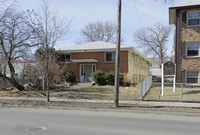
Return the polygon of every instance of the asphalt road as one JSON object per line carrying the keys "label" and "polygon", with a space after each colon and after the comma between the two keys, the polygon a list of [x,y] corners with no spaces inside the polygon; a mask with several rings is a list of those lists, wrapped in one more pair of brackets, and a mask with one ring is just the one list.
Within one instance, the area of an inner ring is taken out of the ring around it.
{"label": "asphalt road", "polygon": [[104,112],[102,111],[100,112],[80,110],[64,110],[42,109],[11,109],[0,109],[0,135],[200,135],[200,118],[182,116],[170,115],[144,114],[146,113],[120,112],[114,112],[108,111]]}

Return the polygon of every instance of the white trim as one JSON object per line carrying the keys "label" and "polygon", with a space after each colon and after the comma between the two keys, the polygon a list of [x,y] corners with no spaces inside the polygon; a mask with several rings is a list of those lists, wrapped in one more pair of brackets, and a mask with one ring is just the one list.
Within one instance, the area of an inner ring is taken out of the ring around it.
{"label": "white trim", "polygon": [[[96,72],[96,64],[92,64],[92,72]],[[95,66],[95,71],[93,70],[93,66]]]}
{"label": "white trim", "polygon": [[95,61],[95,63],[99,61],[95,59],[72,59],[71,61],[74,63],[92,63],[90,62],[94,63]]}
{"label": "white trim", "polygon": [[[72,53],[85,52],[102,52],[109,51],[107,52],[112,51],[116,51],[116,49],[114,48],[110,48],[112,49],[95,49],[81,50],[57,50],[60,51],[63,53]],[[125,48],[120,48],[120,51],[127,51],[133,49],[133,47],[129,47]]]}
{"label": "white trim", "polygon": [[[84,64],[80,64],[79,67],[79,82],[81,83],[85,81],[82,81],[82,80],[81,76],[82,78],[81,73],[81,66]],[[83,72],[84,70],[84,65],[83,67]]]}

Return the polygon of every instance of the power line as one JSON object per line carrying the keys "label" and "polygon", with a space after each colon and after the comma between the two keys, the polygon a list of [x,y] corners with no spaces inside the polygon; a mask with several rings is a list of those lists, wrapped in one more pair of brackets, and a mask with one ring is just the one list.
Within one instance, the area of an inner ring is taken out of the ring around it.
{"label": "power line", "polygon": [[142,25],[139,14],[137,8],[135,0],[133,0],[133,4],[134,4],[137,16],[140,26],[142,27]]}

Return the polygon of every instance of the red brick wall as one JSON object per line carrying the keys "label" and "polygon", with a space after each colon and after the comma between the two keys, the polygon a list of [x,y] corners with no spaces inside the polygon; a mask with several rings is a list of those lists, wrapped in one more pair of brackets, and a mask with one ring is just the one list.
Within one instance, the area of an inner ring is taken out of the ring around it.
{"label": "red brick wall", "polygon": [[[105,62],[105,52],[83,52],[79,53],[72,53],[71,56],[72,61],[74,59],[95,59],[99,61],[96,63],[71,63],[67,65],[69,65],[68,70],[73,71],[75,74],[78,82],[80,78],[79,77],[80,72],[79,70],[80,64],[96,64],[96,70],[101,69],[105,71],[114,71],[115,69],[115,63],[113,62]],[[120,72],[125,74],[123,75],[126,75],[128,72],[128,51],[121,51],[120,54]]]}
{"label": "red brick wall", "polygon": [[195,8],[197,9],[186,9],[178,11],[176,25],[176,47],[175,45],[176,56],[175,60],[177,67],[177,76],[176,81],[179,83],[184,82],[182,83],[186,82],[186,72],[190,70],[200,70],[200,57],[196,58],[187,58],[186,55],[186,45],[187,43],[196,42],[200,42],[200,26],[195,26],[189,27],[185,25],[183,18],[183,13],[190,11],[200,10],[200,8]]}

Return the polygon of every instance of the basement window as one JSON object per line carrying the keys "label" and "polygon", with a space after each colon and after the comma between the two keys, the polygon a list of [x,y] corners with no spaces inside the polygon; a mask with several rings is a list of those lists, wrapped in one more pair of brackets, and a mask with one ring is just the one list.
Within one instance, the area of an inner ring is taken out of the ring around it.
{"label": "basement window", "polygon": [[198,83],[198,73],[199,75],[198,71],[188,71],[187,74],[187,83]]}

